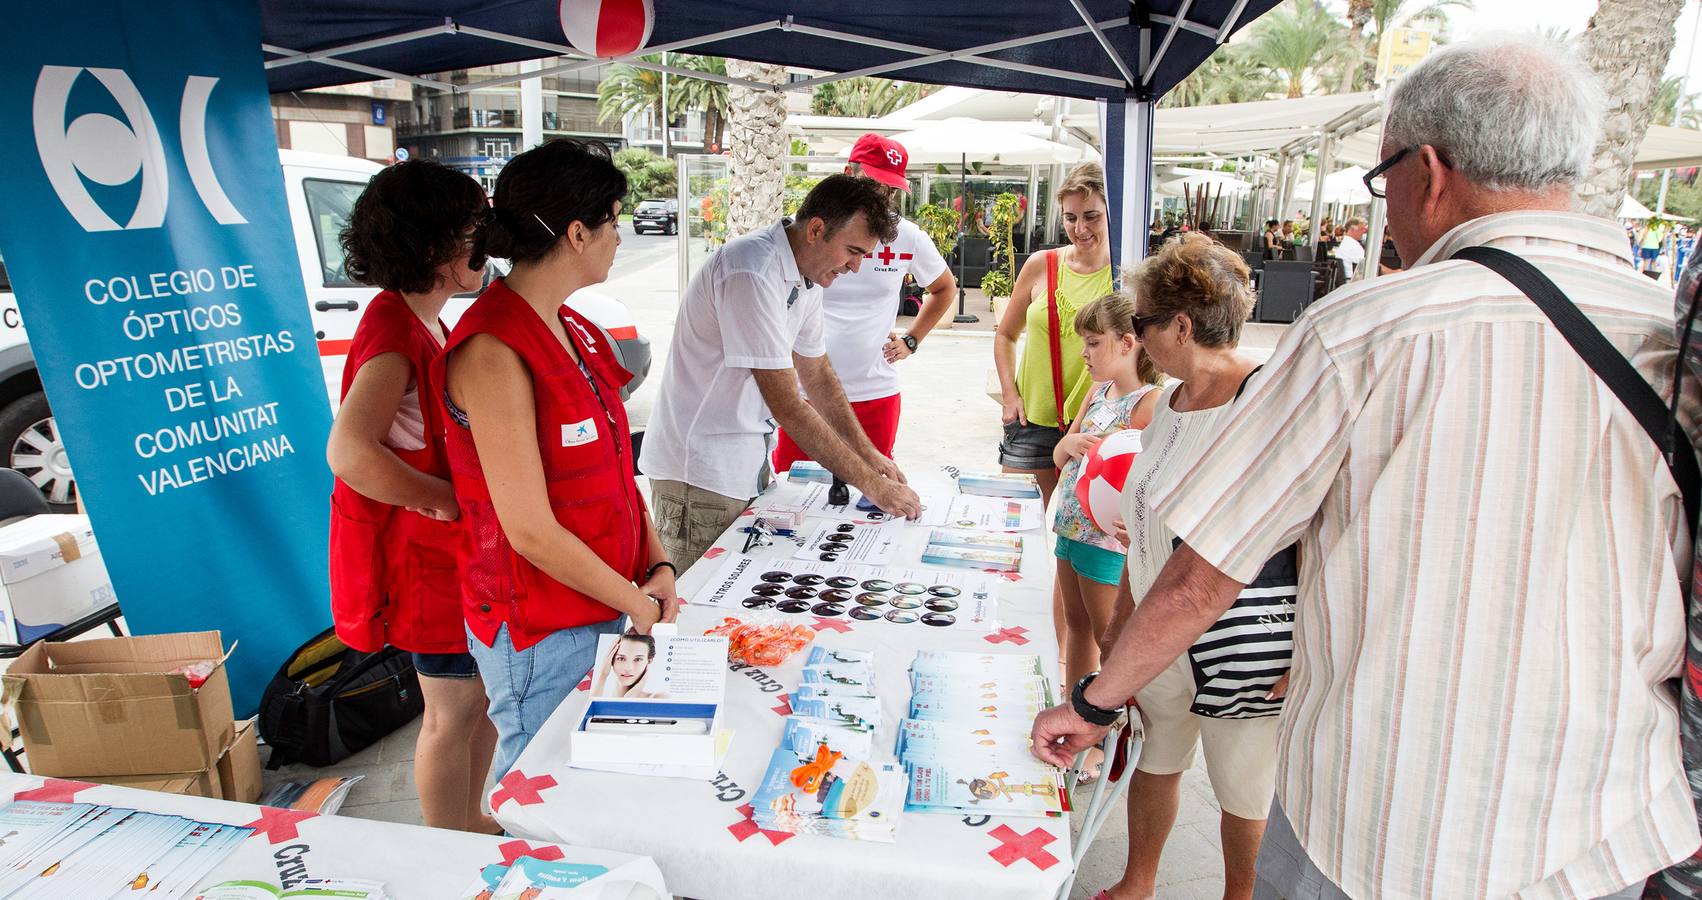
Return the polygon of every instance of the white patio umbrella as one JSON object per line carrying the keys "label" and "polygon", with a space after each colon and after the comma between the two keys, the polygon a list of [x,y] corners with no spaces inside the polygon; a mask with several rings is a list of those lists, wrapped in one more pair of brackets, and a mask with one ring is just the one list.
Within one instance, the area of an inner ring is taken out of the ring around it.
{"label": "white patio umbrella", "polygon": [[[1356,165],[1336,171],[1324,178],[1324,192],[1323,199],[1326,204],[1339,204],[1351,206],[1369,203],[1372,199],[1363,182],[1363,177],[1367,170]],[[1313,182],[1305,182],[1296,186],[1294,196],[1296,202],[1310,203],[1313,196]]]}
{"label": "white patio umbrella", "polygon": [[[890,137],[906,148],[911,163],[933,164],[972,161],[1014,165],[1072,164],[1088,158],[1086,151],[1030,134],[1022,123],[984,121],[966,118],[953,118],[942,122],[895,134]],[[849,155],[848,149],[840,155]]]}
{"label": "white patio umbrella", "polygon": [[1242,194],[1253,188],[1252,184],[1235,176],[1231,173],[1174,166],[1170,171],[1158,175],[1157,194],[1171,197],[1182,197],[1187,193],[1198,193],[1202,188],[1214,194],[1220,191],[1225,195]]}

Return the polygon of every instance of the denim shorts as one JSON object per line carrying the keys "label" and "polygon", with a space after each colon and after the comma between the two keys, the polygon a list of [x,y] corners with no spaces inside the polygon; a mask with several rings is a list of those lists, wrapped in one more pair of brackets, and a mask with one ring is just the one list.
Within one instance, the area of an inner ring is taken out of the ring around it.
{"label": "denim shorts", "polygon": [[411,654],[416,671],[421,677],[431,677],[465,679],[477,676],[478,670],[474,657],[469,653],[415,653]]}
{"label": "denim shorts", "polygon": [[1055,469],[1053,452],[1063,434],[1057,427],[1014,422],[1005,425],[1003,436],[999,448],[999,460],[1001,465],[1012,469],[1035,470]]}
{"label": "denim shorts", "polygon": [[469,632],[469,651],[477,662],[489,703],[488,714],[498,732],[498,741],[491,772],[499,780],[509,771],[536,733],[592,668],[600,635],[620,632],[627,622],[625,617],[557,631],[525,650],[514,649],[506,623],[499,630],[490,648]]}

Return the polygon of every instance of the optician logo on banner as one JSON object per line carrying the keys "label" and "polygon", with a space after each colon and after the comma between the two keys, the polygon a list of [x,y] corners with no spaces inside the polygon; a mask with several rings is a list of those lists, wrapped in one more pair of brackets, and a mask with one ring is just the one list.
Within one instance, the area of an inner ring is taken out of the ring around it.
{"label": "optician logo on banner", "polygon": [[241,646],[229,663],[237,711],[252,711],[267,680],[290,651],[328,623],[326,572],[328,471],[323,460],[329,413],[291,233],[261,57],[257,6],[240,0],[195,4],[127,4],[117,0],[71,0],[0,31],[0,176],[8,188],[0,214],[0,243],[40,372],[126,619],[139,634],[216,629]]}

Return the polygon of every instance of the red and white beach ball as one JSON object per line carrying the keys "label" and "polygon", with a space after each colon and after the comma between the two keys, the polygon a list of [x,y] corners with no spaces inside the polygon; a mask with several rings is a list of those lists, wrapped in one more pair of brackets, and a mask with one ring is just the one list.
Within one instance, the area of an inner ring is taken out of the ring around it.
{"label": "red and white beach ball", "polygon": [[1138,430],[1122,430],[1109,435],[1082,458],[1082,470],[1075,485],[1077,498],[1093,523],[1104,532],[1111,533],[1113,524],[1119,517],[1120,496],[1135,458],[1141,449],[1141,436]]}
{"label": "red and white beach ball", "polygon": [[644,47],[650,39],[655,18],[652,0],[560,0],[560,18],[564,34],[573,47],[593,57],[606,58],[627,55]]}

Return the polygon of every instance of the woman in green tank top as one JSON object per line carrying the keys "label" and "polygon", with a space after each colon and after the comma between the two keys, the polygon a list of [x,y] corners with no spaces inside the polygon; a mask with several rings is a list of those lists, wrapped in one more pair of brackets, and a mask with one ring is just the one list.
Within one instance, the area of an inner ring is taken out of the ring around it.
{"label": "woman in green tank top", "polygon": [[[1082,359],[1082,339],[1073,326],[1078,309],[1113,291],[1104,172],[1098,163],[1088,162],[1073,168],[1056,193],[1069,243],[1068,247],[1029,256],[1016,280],[1011,298],[1001,316],[994,345],[994,360],[1002,391],[1004,434],[999,453],[1002,470],[1036,475],[1047,503],[1059,477],[1053,462],[1053,449],[1092,385]],[[1048,259],[1050,254],[1057,254],[1058,339],[1062,385],[1054,384],[1048,299]],[[1020,365],[1017,358],[1018,337],[1026,335]]]}

